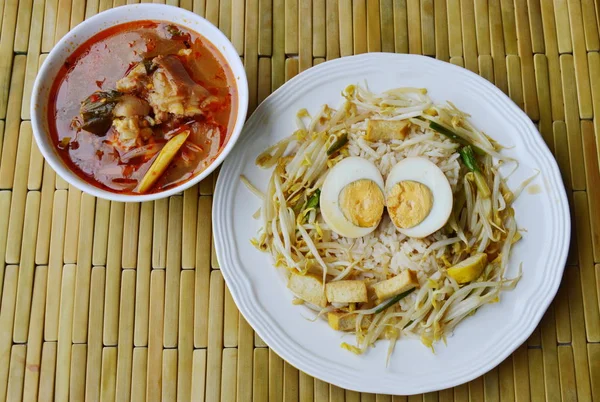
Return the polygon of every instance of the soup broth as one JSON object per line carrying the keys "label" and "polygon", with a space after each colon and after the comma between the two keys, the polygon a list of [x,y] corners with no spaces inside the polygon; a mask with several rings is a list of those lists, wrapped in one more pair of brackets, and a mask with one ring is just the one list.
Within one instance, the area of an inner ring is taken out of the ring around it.
{"label": "soup broth", "polygon": [[[112,192],[133,194],[159,192],[187,181],[205,169],[218,155],[231,134],[235,122],[237,103],[237,92],[233,75],[224,58],[212,44],[195,32],[177,25],[156,21],[137,21],[112,27],[99,33],[80,46],[64,63],[51,90],[48,116],[51,136],[64,162],[83,179],[96,186]],[[184,143],[173,152],[173,146],[164,146],[180,133],[186,133]]]}

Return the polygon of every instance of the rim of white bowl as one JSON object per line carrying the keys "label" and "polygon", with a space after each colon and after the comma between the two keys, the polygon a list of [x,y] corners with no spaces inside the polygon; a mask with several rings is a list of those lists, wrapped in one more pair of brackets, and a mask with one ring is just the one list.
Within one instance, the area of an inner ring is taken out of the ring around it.
{"label": "rim of white bowl", "polygon": [[[33,87],[30,108],[32,131],[38,147],[44,158],[56,173],[70,184],[83,191],[96,197],[118,202],[135,202],[150,201],[168,197],[182,192],[204,179],[220,165],[230,152],[239,138],[244,125],[248,109],[248,84],[244,66],[232,43],[219,29],[206,19],[189,11],[171,5],[142,3],[122,6],[106,10],[84,21],[68,32],[53,48],[39,70]],[[217,157],[208,167],[186,182],[164,191],[147,194],[126,194],[113,192],[94,186],[83,179],[68,167],[56,152],[42,121],[47,118],[48,111],[47,106],[48,100],[40,102],[43,97],[41,92],[48,82],[53,83],[56,78],[55,74],[51,76],[51,68],[57,63],[63,63],[67,57],[79,48],[83,43],[108,27],[108,26],[99,27],[90,34],[86,32],[90,25],[102,23],[108,17],[112,17],[114,24],[118,24],[147,19],[174,23],[185,27],[195,32],[215,46],[227,63],[235,77],[235,82],[238,96],[237,115],[232,132],[227,142]],[[163,11],[155,18],[130,18],[129,14],[140,8],[145,9]],[[186,20],[198,22],[202,26],[202,30],[190,27]],[[172,21],[172,13],[177,13],[182,21]],[[213,38],[218,38],[220,43],[216,44]],[[74,47],[73,42],[78,43]]]}

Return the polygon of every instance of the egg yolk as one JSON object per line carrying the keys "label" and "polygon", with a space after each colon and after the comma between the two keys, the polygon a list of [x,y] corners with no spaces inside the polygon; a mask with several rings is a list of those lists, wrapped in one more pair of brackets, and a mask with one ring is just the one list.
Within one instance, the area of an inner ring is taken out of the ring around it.
{"label": "egg yolk", "polygon": [[349,184],[342,189],[339,196],[339,203],[341,211],[346,218],[355,225],[361,227],[372,227],[377,225],[381,219],[384,207],[384,196],[380,188],[374,181],[367,179],[360,179]]}
{"label": "egg yolk", "polygon": [[386,202],[389,215],[393,222],[398,228],[407,229],[418,225],[428,216],[433,206],[433,195],[431,191],[428,187],[421,183],[414,181],[407,180],[395,184],[389,191],[386,198]]}

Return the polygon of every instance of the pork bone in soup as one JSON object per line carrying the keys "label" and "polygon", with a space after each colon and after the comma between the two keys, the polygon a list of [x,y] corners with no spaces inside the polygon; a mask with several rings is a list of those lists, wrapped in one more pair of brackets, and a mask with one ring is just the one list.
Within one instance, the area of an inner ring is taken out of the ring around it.
{"label": "pork bone in soup", "polygon": [[224,58],[211,43],[198,34],[181,26],[159,21],[137,21],[112,27],[99,33],[80,46],[66,61],[52,87],[48,114],[51,136],[66,164],[83,179],[96,186],[112,192],[135,194],[159,192],[187,181],[206,168],[218,155],[231,134],[236,118],[237,92],[233,75]]}

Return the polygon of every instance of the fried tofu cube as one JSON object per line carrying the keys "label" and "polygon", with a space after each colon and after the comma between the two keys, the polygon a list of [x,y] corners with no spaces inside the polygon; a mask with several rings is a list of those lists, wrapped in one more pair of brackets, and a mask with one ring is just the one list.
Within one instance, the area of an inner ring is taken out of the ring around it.
{"label": "fried tofu cube", "polygon": [[367,293],[367,289],[364,281],[356,280],[339,280],[341,281],[331,282],[326,284],[326,296],[329,303],[359,303],[368,301]]}
{"label": "fried tofu cube", "polygon": [[408,134],[410,126],[410,122],[406,121],[384,120],[368,120],[365,139],[372,142],[380,141],[401,140],[405,138]]}
{"label": "fried tofu cube", "polygon": [[405,270],[398,275],[390,279],[374,284],[373,288],[379,300],[383,301],[420,285],[415,272],[411,270]]}
{"label": "fried tofu cube", "polygon": [[[332,329],[340,331],[354,331],[356,328],[356,322],[358,315],[356,314],[351,314],[340,311],[328,312],[328,323]],[[370,324],[372,320],[370,316],[363,316],[361,323],[361,328],[366,329]]]}
{"label": "fried tofu cube", "polygon": [[288,288],[300,298],[305,301],[323,308],[327,306],[327,299],[324,292],[322,279],[316,275],[311,274],[301,275],[296,273],[292,273],[288,281]]}

